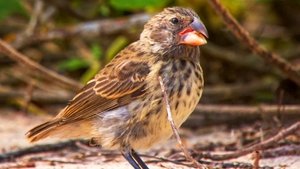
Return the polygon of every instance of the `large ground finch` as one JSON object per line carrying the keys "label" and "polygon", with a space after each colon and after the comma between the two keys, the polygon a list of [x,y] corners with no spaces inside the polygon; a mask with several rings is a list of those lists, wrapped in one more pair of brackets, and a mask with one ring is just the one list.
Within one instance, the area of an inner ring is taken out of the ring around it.
{"label": "large ground finch", "polygon": [[147,167],[135,152],[134,150],[147,149],[156,144],[169,138],[172,134],[172,130],[167,118],[166,106],[163,101],[163,96],[158,78],[160,76],[163,80],[169,100],[175,123],[178,127],[185,121],[194,109],[198,102],[201,96],[203,88],[203,75],[199,60],[200,51],[199,46],[205,44],[208,36],[206,29],[195,12],[189,9],[177,7],[163,9],[164,10],[151,18],[145,26],[139,40],[131,44],[117,54],[113,60],[109,63],[91,80],[86,85],[55,118],[34,128],[27,133],[29,140],[33,142],[48,137],[73,138],[88,138],[105,148],[112,149],[117,149],[121,151],[123,155],[135,169],[147,169]]}

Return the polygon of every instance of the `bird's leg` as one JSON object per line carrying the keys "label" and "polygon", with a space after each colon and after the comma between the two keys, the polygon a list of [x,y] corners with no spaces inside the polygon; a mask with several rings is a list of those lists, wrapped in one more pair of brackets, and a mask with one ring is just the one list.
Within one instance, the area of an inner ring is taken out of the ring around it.
{"label": "bird's leg", "polygon": [[134,169],[141,169],[141,168],[137,162],[132,156],[131,149],[128,149],[124,151],[121,151],[124,158],[132,165]]}
{"label": "bird's leg", "polygon": [[133,169],[149,169],[146,164],[142,161],[138,154],[132,149],[128,149],[124,151],[122,151],[122,154],[127,161],[135,168]]}
{"label": "bird's leg", "polygon": [[142,168],[143,169],[149,169],[147,166],[142,160],[136,152],[132,149],[131,148],[131,152],[132,156],[138,163]]}

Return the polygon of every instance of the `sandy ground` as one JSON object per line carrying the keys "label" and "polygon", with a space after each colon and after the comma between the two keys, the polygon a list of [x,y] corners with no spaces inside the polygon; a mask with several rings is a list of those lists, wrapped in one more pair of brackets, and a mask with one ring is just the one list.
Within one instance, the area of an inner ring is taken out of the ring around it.
{"label": "sandy ground", "polygon": [[[129,164],[123,159],[121,155],[115,155],[111,156],[105,155],[101,155],[101,150],[96,156],[94,152],[92,156],[87,151],[78,151],[68,150],[68,149],[54,152],[34,154],[22,157],[13,162],[0,163],[0,168],[21,168],[62,169],[91,169],[95,168],[100,169],[124,169],[131,168]],[[51,117],[47,116],[32,116],[28,117],[21,113],[15,112],[17,113],[1,113],[0,124],[0,134],[2,139],[0,139],[0,149],[2,153],[18,150],[21,148],[25,148],[33,145],[27,142],[24,135],[29,129]],[[229,132],[220,127],[216,128],[199,132],[200,131],[181,130],[181,135],[183,135],[185,143],[190,148],[198,144],[222,143],[231,142],[235,140],[237,136],[235,136],[234,132]],[[294,169],[300,169],[300,156],[280,156],[282,157],[267,159],[262,159],[260,162],[260,166],[268,165],[275,168]],[[174,139],[171,139],[166,143],[157,147],[146,153],[150,155],[158,154],[157,157],[163,157],[171,151],[178,148]],[[170,162],[153,162],[153,159],[144,157],[142,158],[147,161],[150,169],[170,168],[171,169],[188,169],[189,167],[179,164],[175,164]],[[251,154],[234,160],[233,161],[252,163]],[[51,140],[49,141],[43,141],[38,144],[52,143],[57,141]]]}

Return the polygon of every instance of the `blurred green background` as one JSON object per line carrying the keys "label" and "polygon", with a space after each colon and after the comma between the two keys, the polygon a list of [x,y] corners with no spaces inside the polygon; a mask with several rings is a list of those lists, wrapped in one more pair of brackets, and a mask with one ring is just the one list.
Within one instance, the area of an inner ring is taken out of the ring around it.
{"label": "blurred green background", "polygon": [[[11,44],[22,53],[48,68],[81,82],[86,83],[90,79],[108,62],[112,59],[117,52],[133,41],[137,40],[142,29],[140,24],[134,25],[116,32],[84,35],[84,34],[68,36],[51,40],[38,40],[38,43],[20,43],[20,38],[30,42],[50,33],[62,31],[66,34],[69,29],[95,21],[108,19],[118,23],[119,17],[125,19],[141,13],[152,15],[169,6],[180,6],[192,8],[198,13],[208,30],[210,37],[206,46],[201,47],[201,64],[204,69],[206,86],[202,103],[256,104],[263,103],[281,103],[292,104],[299,103],[299,87],[283,76],[271,65],[266,64],[260,57],[255,56],[240,43],[225,26],[220,18],[209,4],[209,0],[93,0],[71,0],[67,1],[55,0],[48,1],[34,0],[21,1],[17,0],[0,0],[0,37]],[[296,66],[300,64],[300,0],[223,0],[221,1],[232,14],[251,34],[257,41],[269,50],[278,53],[283,57]],[[16,64],[7,57],[0,54],[0,90],[2,106],[7,106],[19,109],[26,106],[26,99],[29,89],[34,89],[30,104],[31,111],[38,111],[47,110],[53,102],[63,105],[76,91],[69,92],[54,85],[50,82],[45,82],[37,78],[33,78],[30,72]],[[56,99],[39,99],[39,90],[43,94],[51,94],[62,100]],[[34,24],[32,29],[29,24]]]}

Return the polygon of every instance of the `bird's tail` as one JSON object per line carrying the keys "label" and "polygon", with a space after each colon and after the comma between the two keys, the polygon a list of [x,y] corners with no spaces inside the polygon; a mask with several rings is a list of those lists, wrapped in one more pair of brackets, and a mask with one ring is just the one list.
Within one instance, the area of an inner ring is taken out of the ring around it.
{"label": "bird's tail", "polygon": [[26,133],[26,135],[28,139],[30,142],[34,142],[47,137],[55,130],[52,129],[56,128],[57,122],[53,121],[48,121],[50,122],[46,122],[35,127]]}
{"label": "bird's tail", "polygon": [[91,121],[86,120],[84,121],[80,121],[69,123],[63,124],[62,125],[61,120],[54,119],[54,120],[46,122],[35,127],[26,133],[27,139],[31,142],[36,142],[36,141],[44,139],[48,137],[55,137],[67,139],[74,138],[90,138],[94,136],[95,131],[93,131]]}

